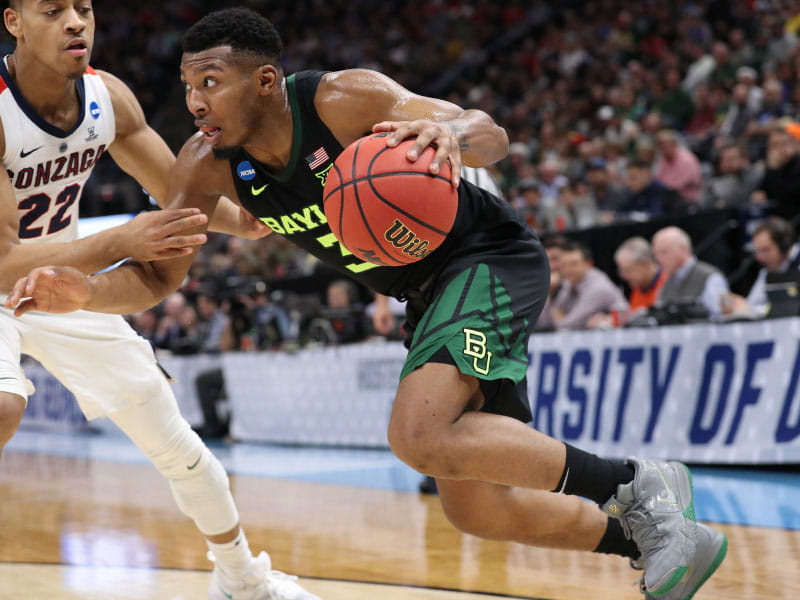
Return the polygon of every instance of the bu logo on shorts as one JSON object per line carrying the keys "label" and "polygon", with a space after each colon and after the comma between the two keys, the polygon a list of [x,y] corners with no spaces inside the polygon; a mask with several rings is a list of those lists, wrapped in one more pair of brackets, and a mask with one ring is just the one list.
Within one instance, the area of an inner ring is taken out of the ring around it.
{"label": "bu logo on shorts", "polygon": [[464,354],[473,357],[473,367],[476,372],[482,375],[488,375],[490,368],[490,364],[492,356],[492,352],[488,350],[486,345],[487,339],[486,335],[480,331],[464,328],[465,341]]}

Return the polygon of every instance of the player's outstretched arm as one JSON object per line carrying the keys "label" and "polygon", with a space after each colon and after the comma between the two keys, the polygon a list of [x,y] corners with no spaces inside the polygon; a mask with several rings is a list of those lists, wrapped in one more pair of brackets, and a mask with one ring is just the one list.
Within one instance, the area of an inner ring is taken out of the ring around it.
{"label": "player's outstretched arm", "polygon": [[[191,247],[204,244],[205,234],[186,234],[185,229],[199,226],[207,222],[207,217],[195,209],[156,211],[139,215],[127,223],[83,239],[67,242],[22,245],[18,236],[19,228],[19,216],[11,183],[5,169],[0,169],[0,275],[0,293],[7,293],[18,279],[37,267],[45,265],[58,265],[71,266],[87,274],[103,269],[120,260],[130,257],[145,261],[163,259],[191,252]],[[0,140],[4,139],[0,128]]]}
{"label": "player's outstretched arm", "polygon": [[[52,312],[68,312],[81,309],[107,313],[128,314],[141,311],[156,304],[179,287],[187,274],[198,248],[193,246],[191,253],[164,260],[144,262],[130,261],[110,271],[88,277],[73,269],[48,267],[36,269],[20,278],[6,302],[6,308],[14,308],[17,315],[33,310]],[[226,163],[214,160],[209,147],[196,135],[187,142],[178,157],[174,170],[169,192],[170,206],[176,209],[199,210],[202,217],[212,214],[221,195],[233,193],[232,184]],[[204,223],[187,231],[186,235],[203,235],[207,227]]]}
{"label": "player's outstretched arm", "polygon": [[[132,91],[116,77],[104,71],[98,71],[109,91],[115,112],[116,135],[114,143],[109,147],[109,152],[120,167],[138,181],[163,209],[166,205],[169,182],[175,161],[174,155],[162,138],[147,124],[142,108]],[[257,220],[249,218],[249,213],[229,198],[221,198],[209,224],[210,230],[255,240],[270,233],[270,229]]]}

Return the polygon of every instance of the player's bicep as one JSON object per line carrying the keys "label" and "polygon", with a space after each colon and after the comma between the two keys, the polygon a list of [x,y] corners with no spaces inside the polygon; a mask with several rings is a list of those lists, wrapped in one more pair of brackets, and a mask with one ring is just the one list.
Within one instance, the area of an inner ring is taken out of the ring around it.
{"label": "player's bicep", "polygon": [[[352,69],[326,75],[321,86],[323,93],[317,97],[317,108],[326,124],[332,125],[334,132],[346,132],[348,137],[354,139],[369,132],[374,124],[383,121],[410,121],[421,119],[440,121],[455,118],[463,113],[463,109],[455,104],[439,99],[422,96],[412,92],[390,78],[378,72],[365,69]],[[342,104],[348,106],[348,111],[341,111]]]}

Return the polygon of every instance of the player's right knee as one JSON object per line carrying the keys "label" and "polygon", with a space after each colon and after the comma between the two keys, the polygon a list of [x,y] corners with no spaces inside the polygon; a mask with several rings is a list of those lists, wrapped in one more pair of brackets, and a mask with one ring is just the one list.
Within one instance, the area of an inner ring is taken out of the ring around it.
{"label": "player's right knee", "polygon": [[396,419],[392,419],[389,426],[388,435],[389,446],[394,454],[401,460],[419,472],[430,476],[454,478],[454,474],[448,467],[448,461],[446,457],[446,434],[437,427],[430,423],[408,422],[400,422]]}
{"label": "player's right knee", "polygon": [[11,438],[18,428],[25,410],[26,404],[26,399],[19,395],[6,392],[0,392],[0,447],[4,446],[7,441]]}

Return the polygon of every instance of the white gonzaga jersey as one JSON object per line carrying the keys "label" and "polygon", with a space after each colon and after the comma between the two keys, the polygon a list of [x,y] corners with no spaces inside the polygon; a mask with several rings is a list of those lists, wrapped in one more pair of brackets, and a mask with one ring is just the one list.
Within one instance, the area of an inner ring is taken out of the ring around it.
{"label": "white gonzaga jersey", "polygon": [[66,131],[49,124],[36,114],[21,94],[8,72],[5,59],[0,64],[0,116],[5,134],[5,153],[3,161],[15,193],[19,217],[19,238],[22,243],[55,242],[71,241],[77,237],[78,212],[78,200],[96,162],[113,140],[115,135],[115,121],[113,108],[108,91],[99,75],[90,66],[76,84],[80,100],[80,113],[75,125]]}

